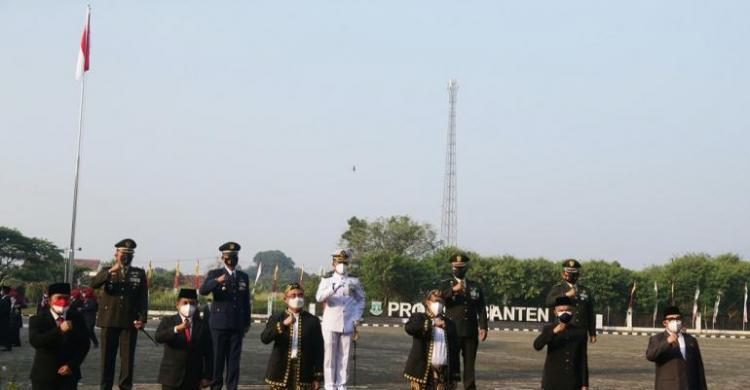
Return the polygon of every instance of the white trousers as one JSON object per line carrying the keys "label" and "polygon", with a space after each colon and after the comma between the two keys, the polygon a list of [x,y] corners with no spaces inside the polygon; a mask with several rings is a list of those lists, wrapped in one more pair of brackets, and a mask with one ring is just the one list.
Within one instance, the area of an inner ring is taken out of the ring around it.
{"label": "white trousers", "polygon": [[324,357],[324,378],[326,390],[347,390],[348,368],[350,348],[352,341],[352,333],[347,334],[327,331],[323,331],[323,336],[325,348]]}

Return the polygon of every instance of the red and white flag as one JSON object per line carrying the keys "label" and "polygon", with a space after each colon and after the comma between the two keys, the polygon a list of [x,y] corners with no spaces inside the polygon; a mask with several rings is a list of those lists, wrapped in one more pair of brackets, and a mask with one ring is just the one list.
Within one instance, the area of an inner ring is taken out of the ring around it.
{"label": "red and white flag", "polygon": [[76,71],[76,80],[79,80],[83,77],[84,73],[88,71],[90,66],[90,14],[91,9],[89,5],[86,10],[85,21],[81,42],[80,51],[79,49]]}

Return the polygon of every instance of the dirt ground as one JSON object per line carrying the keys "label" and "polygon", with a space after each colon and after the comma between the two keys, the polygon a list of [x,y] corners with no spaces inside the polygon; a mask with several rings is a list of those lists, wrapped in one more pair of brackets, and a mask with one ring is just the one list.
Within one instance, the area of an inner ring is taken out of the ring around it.
{"label": "dirt ground", "polygon": [[[486,342],[480,345],[477,367],[479,389],[539,389],[545,351],[533,351],[532,343],[537,334],[529,332],[505,332],[493,331]],[[653,388],[654,366],[644,358],[648,340],[646,336],[601,335],[597,344],[589,346],[589,364],[592,389],[632,390]],[[362,328],[357,350],[356,388],[369,389],[409,389],[401,375],[411,340],[401,328]],[[746,389],[750,380],[750,372],[746,369],[750,356],[750,340],[699,338],[703,356],[709,388],[727,390]],[[240,381],[246,389],[266,388],[262,384],[270,347],[259,343],[261,324],[254,324],[244,341]],[[160,389],[155,384],[163,349],[139,335],[135,368],[136,389]],[[22,334],[23,346],[11,352],[0,352],[0,366],[6,367],[2,373],[5,378],[15,375],[18,381],[27,385],[33,352],[24,329]],[[98,389],[100,350],[92,348],[83,366],[82,390]]]}

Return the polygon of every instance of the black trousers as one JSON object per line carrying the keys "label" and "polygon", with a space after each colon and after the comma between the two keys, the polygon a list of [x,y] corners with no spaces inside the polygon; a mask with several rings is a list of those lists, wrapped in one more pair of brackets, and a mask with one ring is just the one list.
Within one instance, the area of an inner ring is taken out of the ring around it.
{"label": "black trousers", "polygon": [[95,347],[98,347],[99,343],[95,332],[95,326],[92,324],[87,324],[87,326],[89,333],[89,338],[92,343]]}
{"label": "black trousers", "polygon": [[114,383],[114,373],[118,348],[120,352],[120,372],[118,384],[120,390],[128,390],[132,389],[133,381],[133,369],[138,330],[134,328],[111,328],[107,327],[101,329],[101,343],[102,369],[100,387],[101,390],[111,390]]}
{"label": "black trousers", "polygon": [[[244,331],[243,329],[213,329],[212,327],[211,332],[213,345],[214,359],[214,368],[212,389],[220,389],[226,381],[226,390],[236,390],[238,386],[240,361]],[[224,368],[226,364],[226,379],[224,382]]]}
{"label": "black trousers", "polygon": [[53,389],[58,390],[77,390],[77,380],[70,376],[66,377],[60,377],[57,381],[53,382],[45,382],[31,381],[32,386],[32,390],[49,390]]}
{"label": "black trousers", "polygon": [[468,337],[460,337],[460,350],[463,362],[463,387],[467,390],[476,390],[475,371],[475,364],[478,346],[478,336],[470,336]]}
{"label": "black trousers", "polygon": [[199,390],[200,388],[200,384],[192,386],[184,385],[177,387],[162,385],[162,390]]}

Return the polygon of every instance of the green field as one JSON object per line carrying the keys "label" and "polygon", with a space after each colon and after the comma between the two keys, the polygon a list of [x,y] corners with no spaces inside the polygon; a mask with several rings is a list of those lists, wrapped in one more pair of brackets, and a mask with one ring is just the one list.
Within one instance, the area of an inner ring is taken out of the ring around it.
{"label": "green field", "polygon": [[[531,346],[536,333],[522,332],[491,332],[488,340],[480,346],[477,371],[480,389],[536,389],[540,387],[540,378],[545,352],[535,352]],[[591,380],[592,389],[653,389],[653,364],[647,361],[644,356],[648,338],[644,336],[601,335],[598,343],[589,348]],[[357,388],[380,389],[408,388],[400,375],[412,340],[399,328],[363,328],[358,348]],[[702,351],[709,385],[713,389],[733,390],[746,389],[750,380],[750,372],[745,367],[750,358],[750,340],[732,339],[709,339],[699,338]],[[245,339],[241,378],[241,383],[250,388],[261,388],[253,385],[261,385],[270,347],[260,344],[259,337],[261,324],[255,324]],[[152,344],[144,337],[139,337],[135,374],[138,389],[158,389],[160,386],[148,385],[155,383],[161,356],[161,348]],[[19,379],[25,382],[29,372],[33,351],[26,342],[23,347],[11,352],[0,352],[0,365],[5,366],[7,375],[16,372]],[[84,365],[81,389],[96,389],[99,372],[100,350],[92,349]],[[25,331],[22,335],[24,342],[27,338]]]}

